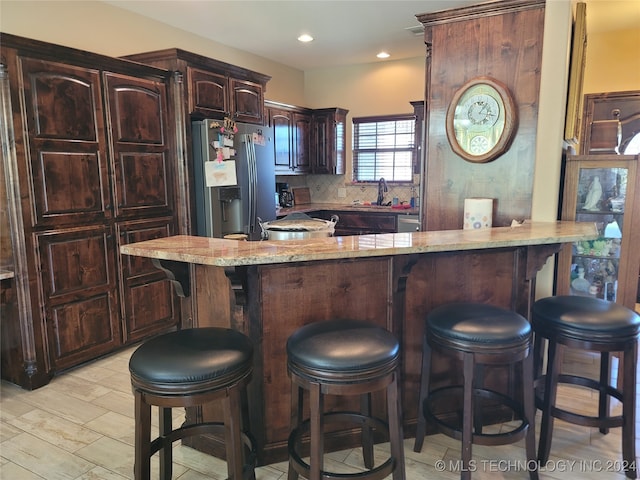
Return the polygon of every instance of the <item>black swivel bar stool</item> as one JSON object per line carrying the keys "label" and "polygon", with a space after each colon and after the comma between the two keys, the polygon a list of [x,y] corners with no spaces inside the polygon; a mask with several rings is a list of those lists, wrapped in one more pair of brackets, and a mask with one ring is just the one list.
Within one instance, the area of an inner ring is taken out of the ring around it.
{"label": "black swivel bar stool", "polygon": [[[398,385],[400,350],[399,343],[395,336],[385,329],[363,321],[347,320],[332,320],[309,324],[300,328],[290,336],[287,342],[288,372],[292,382],[292,422],[288,445],[289,457],[288,480],[296,480],[300,474],[311,480],[345,479],[380,480],[391,474],[394,480],[405,480],[402,426]],[[361,426],[364,463],[368,470],[360,473],[334,473],[323,470],[324,442],[324,421],[353,422]],[[361,412],[322,412],[325,394],[334,395],[359,395],[361,399]],[[372,433],[374,429],[389,435],[391,455],[385,462],[374,468]],[[371,392],[386,390],[388,423],[371,416]],[[300,451],[302,438],[308,431],[310,438],[310,460],[307,464],[301,457]],[[309,391],[309,404],[310,418],[303,422],[303,390]]]}
{"label": "black swivel bar stool", "polygon": [[[542,419],[538,453],[540,462],[547,462],[550,453],[554,417],[578,425],[596,427],[605,435],[611,427],[622,427],[622,449],[623,465],[627,478],[636,478],[635,427],[636,387],[636,375],[638,351],[638,340],[640,336],[640,315],[616,303],[590,297],[578,296],[555,296],[542,299],[534,303],[532,310],[532,323],[535,335],[536,381],[536,403],[542,411]],[[582,415],[556,407],[556,394],[559,383],[578,385],[598,391],[598,417]],[[600,352],[600,377],[598,381],[592,379],[561,373],[561,346],[591,351]],[[622,352],[623,371],[618,373],[622,376],[622,392],[610,385],[610,352]],[[622,402],[622,416],[611,416],[609,402],[611,396]],[[545,375],[541,375],[543,356],[543,342],[548,339],[547,370]]]}
{"label": "black swivel bar stool", "polygon": [[[255,478],[254,470],[256,459],[255,443],[248,431],[242,432],[241,404],[246,402],[246,387],[253,369],[253,345],[246,336],[237,331],[223,328],[208,327],[182,330],[158,336],[147,341],[135,350],[130,359],[129,366],[135,402],[135,455],[134,480],[148,480],[150,476],[150,458],[159,451],[160,475],[161,480],[170,480],[172,472],[172,442],[189,436],[210,433],[224,433],[229,479],[238,480]],[[191,407],[222,399],[224,422],[208,422],[182,426],[173,430],[171,411],[172,407]],[[159,407],[159,437],[151,441],[151,405]],[[243,461],[244,450],[249,452]]]}
{"label": "black swivel bar stool", "polygon": [[[423,357],[417,429],[414,447],[415,452],[421,451],[426,431],[427,421],[436,426],[439,431],[462,442],[462,460],[461,479],[471,479],[472,444],[489,445],[500,445],[514,443],[525,437],[526,466],[532,480],[539,478],[535,452],[533,372],[532,334],[529,322],[517,313],[491,305],[475,303],[451,303],[435,308],[427,315],[423,340]],[[518,364],[522,367],[523,401],[519,402],[511,395],[506,395],[483,387],[482,370],[483,365],[506,365],[510,367]],[[446,386],[430,391],[431,356],[433,351],[455,357],[463,361],[463,386]],[[519,426],[508,432],[492,434],[482,432],[482,413],[477,407],[479,398],[488,399],[509,408],[520,422]],[[432,405],[450,397],[459,396],[462,390],[462,427],[435,415]]]}

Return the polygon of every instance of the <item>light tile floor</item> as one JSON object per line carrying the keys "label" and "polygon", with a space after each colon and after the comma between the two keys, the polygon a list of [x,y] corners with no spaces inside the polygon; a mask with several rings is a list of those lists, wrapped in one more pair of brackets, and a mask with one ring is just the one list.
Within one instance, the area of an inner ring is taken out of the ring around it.
{"label": "light tile floor", "polygon": [[[45,387],[30,392],[3,381],[0,390],[0,479],[7,480],[121,480],[133,478],[133,454],[134,434],[133,403],[128,372],[128,359],[135,348],[131,348],[60,375]],[[539,476],[544,479],[604,479],[621,480],[620,429],[612,429],[608,435],[601,435],[595,428],[579,427],[556,420],[551,458]],[[460,478],[456,468],[460,455],[460,442],[439,434],[426,437],[422,453],[413,453],[413,438],[405,441],[407,480]],[[513,445],[495,447],[473,446],[475,466],[474,479],[522,479],[530,477],[522,465],[525,459],[523,441]],[[226,464],[220,460],[176,443],[174,447],[174,479],[187,480],[226,479]],[[596,406],[593,393],[576,387],[561,387],[560,397],[563,405],[594,414]],[[362,460],[360,450],[354,449],[327,454],[326,469],[345,472],[361,470]],[[569,371],[597,373],[597,357],[569,352],[564,360]],[[257,468],[257,480],[286,480],[286,462]],[[388,452],[388,444],[376,445],[376,461],[384,461]],[[175,423],[182,421],[183,414],[176,408]],[[157,479],[157,461],[153,459],[153,473]],[[636,450],[640,451],[637,427]],[[497,425],[489,428],[500,429],[508,425]]]}

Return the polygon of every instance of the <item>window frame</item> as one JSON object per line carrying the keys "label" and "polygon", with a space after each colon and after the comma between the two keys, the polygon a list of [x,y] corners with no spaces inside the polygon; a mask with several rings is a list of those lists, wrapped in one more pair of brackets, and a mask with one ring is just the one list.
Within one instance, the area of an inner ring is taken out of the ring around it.
{"label": "window frame", "polygon": [[[386,178],[387,183],[402,185],[413,184],[413,174],[415,170],[414,162],[417,155],[418,146],[416,140],[416,122],[417,118],[415,113],[404,113],[400,114],[382,115],[356,117],[352,117],[352,166],[351,170],[353,183],[364,184],[377,183],[380,178],[374,178],[360,181],[357,177],[359,151],[364,150],[356,148],[359,137],[359,125],[388,122],[412,121],[411,144],[411,148],[405,148],[381,149],[380,148],[368,149],[369,152],[379,152],[388,151],[399,152],[408,151],[411,157],[411,163],[408,167],[410,174],[410,178],[406,180],[398,180]],[[399,167],[394,166],[394,172]]]}

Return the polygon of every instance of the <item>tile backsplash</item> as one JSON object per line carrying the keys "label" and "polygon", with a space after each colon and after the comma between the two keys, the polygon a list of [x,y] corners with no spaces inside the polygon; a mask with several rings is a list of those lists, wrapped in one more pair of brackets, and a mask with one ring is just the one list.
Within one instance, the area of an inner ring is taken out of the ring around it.
{"label": "tile backsplash", "polygon": [[[290,188],[295,187],[306,187],[310,188],[311,202],[318,203],[351,204],[358,201],[363,202],[373,202],[377,201],[378,183],[356,183],[346,182],[346,175],[301,175],[299,176],[277,176],[275,181],[288,183]],[[396,196],[400,202],[409,203],[411,197],[415,197],[417,207],[419,203],[419,187],[420,175],[413,175],[413,185],[402,185],[388,184],[388,190],[385,194],[385,202],[389,202]]]}

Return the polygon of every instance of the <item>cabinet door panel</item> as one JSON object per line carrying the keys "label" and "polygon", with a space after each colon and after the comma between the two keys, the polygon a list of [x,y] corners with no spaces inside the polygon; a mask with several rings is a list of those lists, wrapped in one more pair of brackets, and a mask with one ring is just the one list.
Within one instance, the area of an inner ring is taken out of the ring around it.
{"label": "cabinet door panel", "polygon": [[[153,266],[152,261],[146,258],[124,255],[120,255],[120,261],[122,265],[120,283],[124,314],[124,336],[126,344],[149,335],[167,330],[176,326],[179,320],[176,297],[173,292],[170,283],[162,271]],[[174,222],[170,217],[151,220],[120,223],[116,226],[120,245],[164,237],[174,234]]]}
{"label": "cabinet door panel", "polygon": [[27,58],[20,58],[22,73],[22,91],[29,142],[27,173],[32,177],[33,192],[34,226],[63,226],[73,224],[103,221],[111,216],[107,160],[104,137],[104,124],[100,96],[100,80],[98,72],[94,70]]}
{"label": "cabinet door panel", "polygon": [[189,67],[187,71],[189,95],[189,107],[190,113],[198,112],[208,117],[215,118],[221,118],[226,115],[229,115],[230,108],[229,107],[228,81],[225,75],[209,72],[195,68]]}
{"label": "cabinet door panel", "polygon": [[303,173],[310,172],[311,168],[311,127],[312,119],[310,115],[294,113],[294,158],[293,158],[295,170],[299,173]]}
{"label": "cabinet door panel", "polygon": [[49,344],[51,351],[51,359],[57,369],[61,369],[73,366],[83,361],[87,361],[113,350],[121,344],[119,325],[117,321],[117,307],[112,294],[104,294],[75,302],[52,307],[47,317]]}
{"label": "cabinet door panel", "polygon": [[270,125],[273,129],[274,135],[275,164],[276,172],[281,171],[285,173],[290,173],[292,167],[293,143],[293,122],[291,112],[283,111],[271,110],[269,115],[270,121]]}
{"label": "cabinet door panel", "polygon": [[149,216],[169,213],[173,207],[173,199],[169,193],[172,180],[172,169],[168,160],[171,153],[167,138],[168,132],[167,93],[165,84],[155,81],[107,73],[105,79],[107,94],[108,115],[111,121],[112,128],[111,145],[113,154],[114,176],[114,200],[116,217],[139,215]]}
{"label": "cabinet door panel", "polygon": [[58,369],[66,368],[108,352],[120,345],[121,339],[116,286],[114,241],[107,227],[90,227],[63,230],[49,233],[40,233],[35,235],[38,247],[41,268],[40,281],[42,288],[40,296],[44,308],[47,340],[49,346],[51,363]]}
{"label": "cabinet door panel", "polygon": [[264,122],[264,98],[262,85],[252,82],[234,79],[231,79],[231,105],[235,120],[242,122],[258,124],[262,125]]}
{"label": "cabinet door panel", "polygon": [[40,256],[41,275],[43,292],[46,303],[57,304],[72,301],[85,296],[90,296],[110,290],[115,288],[114,251],[113,239],[107,227],[99,226],[95,227],[60,230],[50,233],[46,232],[35,234]]}

